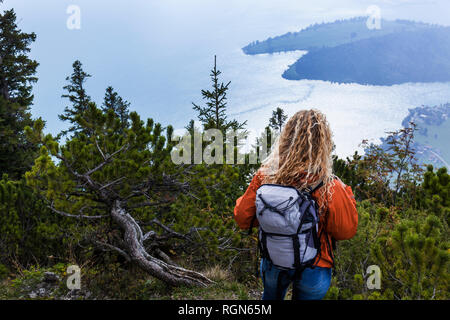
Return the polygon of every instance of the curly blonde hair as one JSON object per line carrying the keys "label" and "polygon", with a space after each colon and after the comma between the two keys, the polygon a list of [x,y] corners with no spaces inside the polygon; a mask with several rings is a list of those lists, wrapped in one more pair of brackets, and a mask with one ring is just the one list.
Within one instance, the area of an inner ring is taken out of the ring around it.
{"label": "curly blonde hair", "polygon": [[321,190],[321,202],[320,211],[322,214],[326,202],[331,199],[332,195],[330,190],[334,182],[335,177],[332,172],[332,152],[334,147],[331,130],[324,114],[316,109],[297,111],[288,121],[273,145],[270,154],[262,163],[260,170],[262,176],[262,183],[272,183],[293,186],[300,190],[306,189],[308,187],[314,187],[323,181],[324,186]]}

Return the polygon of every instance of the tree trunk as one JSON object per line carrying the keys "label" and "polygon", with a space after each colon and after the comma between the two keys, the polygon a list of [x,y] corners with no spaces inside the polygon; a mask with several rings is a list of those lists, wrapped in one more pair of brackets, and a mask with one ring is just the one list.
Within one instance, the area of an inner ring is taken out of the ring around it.
{"label": "tree trunk", "polygon": [[124,230],[124,241],[125,249],[129,255],[132,261],[138,265],[142,269],[151,275],[171,285],[176,286],[184,285],[191,286],[201,286],[205,287],[214,282],[197,272],[193,271],[169,264],[152,256],[146,252],[143,243],[143,234],[141,229],[132,216],[125,211],[121,206],[120,201],[115,201],[111,214],[113,220]]}
{"label": "tree trunk", "polygon": [[[6,81],[4,77],[1,77],[0,82],[0,95],[2,95],[5,100],[9,100],[10,98],[10,97],[7,84]],[[0,58],[0,65],[1,63],[1,56]]]}

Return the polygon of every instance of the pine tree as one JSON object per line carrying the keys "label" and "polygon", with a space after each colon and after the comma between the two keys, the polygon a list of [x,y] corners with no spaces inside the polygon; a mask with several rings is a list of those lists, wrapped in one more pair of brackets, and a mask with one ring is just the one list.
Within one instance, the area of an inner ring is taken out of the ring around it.
{"label": "pine tree", "polygon": [[[78,134],[68,139],[65,143],[60,145],[53,136],[42,134],[43,125],[42,121],[37,121],[33,129],[27,128],[28,135],[42,145],[40,157],[36,160],[34,168],[26,174],[28,184],[40,193],[51,210],[56,214],[88,223],[91,231],[83,236],[88,238],[90,243],[100,250],[113,251],[150,274],[172,285],[207,285],[211,281],[199,273],[175,266],[163,251],[168,242],[175,238],[189,241],[192,232],[197,232],[196,227],[182,235],[167,224],[173,220],[165,221],[165,213],[168,206],[184,194],[189,194],[189,184],[181,178],[184,168],[176,166],[172,163],[170,156],[172,145],[164,135],[164,129],[150,118],[145,124],[135,112],[130,113],[130,123],[125,129],[123,134],[119,133],[121,122],[117,115],[111,112],[105,113],[91,101],[77,118]],[[173,130],[170,126],[166,128],[167,138],[172,135]],[[183,218],[180,224],[186,224]]]}
{"label": "pine tree", "polygon": [[192,119],[191,119],[188,124],[185,128],[189,134],[190,133],[192,136],[195,130],[195,121]]}
{"label": "pine tree", "polygon": [[38,64],[36,61],[29,59],[30,46],[37,36],[33,33],[24,33],[17,28],[15,10],[9,10],[0,15],[0,174],[7,173],[11,179],[19,179],[24,172],[30,169],[37,151],[35,146],[29,142],[24,134],[24,127],[32,124],[31,114],[29,108],[33,101],[32,88],[32,83],[37,81],[35,75]]}
{"label": "pine tree", "polygon": [[68,98],[72,105],[73,106],[66,106],[63,114],[59,115],[59,118],[64,121],[69,121],[72,125],[67,131],[63,131],[63,134],[67,134],[69,132],[75,132],[79,131],[80,127],[77,123],[77,117],[87,110],[89,103],[91,100],[90,96],[87,93],[84,85],[87,80],[91,75],[87,73],[83,70],[82,63],[77,59],[73,64],[73,71],[70,77],[66,77],[66,81],[70,83],[62,88],[68,93],[62,95],[63,98]]}
{"label": "pine tree", "polygon": [[27,126],[31,126],[33,122],[31,115],[27,108],[15,103],[7,101],[2,97],[0,97],[0,174],[8,174],[11,179],[19,179],[26,171],[30,169],[37,154],[37,146],[28,140],[23,129]]}
{"label": "pine tree", "polygon": [[389,287],[399,297],[406,299],[448,299],[448,270],[449,254],[445,239],[442,235],[444,231],[442,221],[436,216],[432,214],[414,216],[413,220],[409,219],[402,219],[387,236],[378,238],[376,245],[372,247],[373,254],[384,275],[385,283],[390,280]]}
{"label": "pine tree", "polygon": [[385,142],[388,146],[386,152],[389,156],[390,164],[390,169],[392,170],[395,183],[392,202],[395,206],[398,201],[398,197],[401,196],[401,193],[405,193],[405,189],[410,182],[416,181],[418,176],[423,171],[417,163],[417,159],[415,155],[416,152],[414,148],[414,134],[416,129],[416,125],[414,122],[410,122],[408,127],[392,132],[387,132],[388,136]]}
{"label": "pine tree", "polygon": [[269,126],[266,126],[260,136],[256,138],[256,142],[253,146],[259,161],[264,160],[265,159],[261,159],[265,153],[266,156],[267,155],[269,154],[272,147],[272,143],[274,140],[273,132]]}
{"label": "pine tree", "polygon": [[120,133],[128,126],[129,116],[129,109],[130,103],[122,99],[122,97],[118,95],[110,85],[106,90],[102,110],[107,113],[110,109],[120,120]]}
{"label": "pine tree", "polygon": [[35,264],[37,260],[42,264],[47,261],[47,257],[51,254],[61,256],[65,255],[68,251],[61,245],[65,235],[63,233],[60,228],[61,224],[67,226],[70,222],[65,218],[51,214],[44,203],[32,189],[26,183],[25,179],[13,181],[5,174],[0,181],[0,264],[11,265],[12,260],[18,262],[22,265]]}
{"label": "pine tree", "polygon": [[279,133],[281,133],[283,125],[284,125],[287,119],[287,115],[285,114],[284,110],[279,107],[277,107],[277,109],[272,112],[272,116],[269,120],[269,127],[275,130],[279,131]]}
{"label": "pine tree", "polygon": [[[443,167],[434,172],[434,169],[432,165],[428,165],[427,170],[424,175],[423,183],[422,185],[423,189],[421,193],[424,196],[420,198],[423,207],[431,209],[435,214],[439,216],[448,217],[450,210],[450,176],[447,171],[447,167]],[[448,222],[446,219],[446,228],[448,228]]]}
{"label": "pine tree", "polygon": [[[358,200],[358,231],[355,237],[348,241],[339,242],[336,254],[336,282],[338,286],[333,289],[333,295],[343,299],[427,299],[448,299],[448,213],[450,212],[448,199],[450,180],[445,167],[435,173],[430,165],[425,175],[415,163],[415,152],[413,146],[414,125],[409,128],[387,133],[384,146],[371,145],[365,149],[365,156],[359,156],[356,152],[353,158],[346,161],[334,157],[333,171],[352,187]],[[364,281],[369,276],[365,269],[370,265],[378,265],[381,269],[381,291],[368,291]]]}
{"label": "pine tree", "polygon": [[226,84],[222,83],[219,83],[219,78],[221,71],[217,69],[216,56],[214,58],[214,67],[211,71],[210,75],[212,83],[212,90],[202,90],[202,97],[206,102],[206,106],[203,107],[193,103],[193,109],[198,112],[198,118],[203,125],[203,130],[212,129],[219,129],[225,134],[227,130],[231,129],[236,131],[244,129],[246,122],[240,123],[236,120],[229,121],[226,114],[227,104],[227,93],[231,81]]}
{"label": "pine tree", "polygon": [[[212,90],[202,90],[201,92],[206,105],[203,107],[193,103],[193,109],[198,112],[198,119],[202,125],[204,130],[217,129],[222,133],[223,143],[227,147],[223,149],[224,163],[227,154],[232,152],[234,160],[238,158],[238,147],[245,138],[246,138],[247,132],[245,128],[247,121],[241,123],[236,120],[229,120],[226,113],[227,109],[227,94],[231,81],[226,84],[219,81],[219,76],[221,75],[221,71],[217,69],[217,60],[215,55],[214,58],[214,66],[210,74],[212,85]],[[218,154],[216,158],[216,150],[214,150],[211,155],[216,159],[222,159]],[[205,143],[203,145],[207,147]]]}
{"label": "pine tree", "polygon": [[31,60],[28,55],[31,43],[35,41],[36,37],[35,33],[25,33],[18,29],[16,22],[17,17],[13,9],[0,13],[0,94],[6,100],[27,107],[31,105],[33,100],[32,89],[32,84],[38,80],[35,76],[38,64],[35,60]]}

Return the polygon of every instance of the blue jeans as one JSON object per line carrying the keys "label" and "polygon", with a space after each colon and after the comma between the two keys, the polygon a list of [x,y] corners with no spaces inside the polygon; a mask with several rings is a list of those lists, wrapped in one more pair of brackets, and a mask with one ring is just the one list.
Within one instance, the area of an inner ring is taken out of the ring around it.
{"label": "blue jeans", "polygon": [[306,268],[303,272],[300,279],[294,279],[295,270],[284,270],[274,266],[268,259],[261,259],[261,277],[263,281],[264,289],[262,300],[283,300],[285,296],[290,283],[293,283],[293,298],[300,300],[322,300],[329,288],[331,281],[331,268],[316,267],[312,268]]}

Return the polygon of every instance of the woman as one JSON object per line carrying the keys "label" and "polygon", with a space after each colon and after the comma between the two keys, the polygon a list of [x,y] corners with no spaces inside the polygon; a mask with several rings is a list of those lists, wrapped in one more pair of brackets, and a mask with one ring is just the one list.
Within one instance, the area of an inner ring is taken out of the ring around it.
{"label": "woman", "polygon": [[333,147],[332,134],[328,123],[324,115],[316,110],[302,110],[293,115],[286,124],[279,137],[272,148],[272,152],[255,175],[244,195],[237,199],[234,214],[235,219],[241,229],[249,229],[252,225],[257,226],[255,199],[257,189],[263,184],[277,184],[293,186],[300,190],[307,188],[313,189],[322,183],[324,184],[312,193],[319,206],[319,230],[321,250],[314,263],[313,267],[305,269],[300,278],[294,277],[294,270],[281,269],[275,266],[267,259],[261,259],[261,273],[264,285],[263,300],[284,299],[288,287],[293,281],[293,296],[301,300],[318,300],[323,298],[328,290],[331,280],[331,272],[334,262],[331,241],[336,240],[344,240],[352,238],[356,233],[358,218],[356,203],[351,188],[343,183],[339,178],[332,174],[332,159],[331,155]]}

